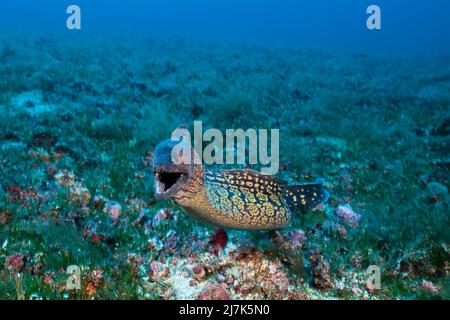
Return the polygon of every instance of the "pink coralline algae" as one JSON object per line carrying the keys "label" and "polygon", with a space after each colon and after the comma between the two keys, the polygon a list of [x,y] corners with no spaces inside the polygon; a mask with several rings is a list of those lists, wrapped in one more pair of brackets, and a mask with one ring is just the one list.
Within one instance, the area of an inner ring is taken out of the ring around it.
{"label": "pink coralline algae", "polygon": [[158,261],[154,261],[150,264],[149,271],[149,276],[154,280],[160,280],[165,278],[168,276],[169,272],[168,266]]}
{"label": "pink coralline algae", "polygon": [[168,214],[167,209],[161,209],[154,215],[152,223],[153,227],[154,227],[158,226],[161,222],[167,220],[168,218]]}
{"label": "pink coralline algae", "polygon": [[138,267],[144,263],[144,260],[142,256],[140,255],[129,254],[128,257],[128,262],[130,263],[131,267],[132,270],[136,270]]}
{"label": "pink coralline algae", "polygon": [[110,201],[105,205],[105,209],[108,215],[113,221],[117,221],[120,217],[122,212],[122,208],[120,204],[116,202]]}
{"label": "pink coralline algae", "polygon": [[344,239],[347,239],[348,233],[346,228],[343,224],[339,223],[334,223],[334,221],[331,225],[332,230],[336,236],[340,237]]}
{"label": "pink coralline algae", "polygon": [[55,274],[52,272],[47,272],[44,276],[44,283],[47,285],[52,286],[54,283]]}
{"label": "pink coralline algae", "polygon": [[4,267],[6,269],[10,272],[13,273],[18,273],[22,271],[25,264],[25,259],[24,255],[17,253],[7,257]]}
{"label": "pink coralline algae", "polygon": [[218,285],[208,285],[198,296],[198,300],[230,300],[230,298],[228,294],[224,288]]}
{"label": "pink coralline algae", "polygon": [[206,278],[207,272],[206,274],[207,269],[205,265],[203,264],[197,264],[197,265],[193,267],[192,272],[193,270],[193,278],[196,280],[200,282],[204,280]]}
{"label": "pink coralline algae", "polygon": [[97,244],[109,239],[110,239],[110,236],[103,234],[98,233],[97,230],[98,225],[95,223],[91,223],[87,225],[83,231],[83,238],[86,240],[90,240],[92,243]]}
{"label": "pink coralline algae", "polygon": [[438,294],[440,292],[441,288],[439,286],[435,285],[431,282],[429,281],[423,280],[421,286],[427,291],[434,294]]}
{"label": "pink coralline algae", "polygon": [[336,215],[339,217],[345,222],[348,224],[352,227],[358,227],[361,220],[362,220],[362,216],[354,211],[353,210],[349,205],[341,205],[337,208]]}
{"label": "pink coralline algae", "polygon": [[176,233],[176,232],[172,230],[170,231],[169,231],[164,239],[164,251],[167,253],[171,254],[175,254],[177,248],[179,243],[179,237]]}
{"label": "pink coralline algae", "polygon": [[159,226],[163,221],[166,221],[170,218],[168,217],[173,217],[174,221],[175,224],[177,220],[177,217],[173,210],[167,209],[161,209],[157,211],[157,212],[154,216],[152,222],[152,226],[155,227]]}
{"label": "pink coralline algae", "polygon": [[90,277],[95,287],[98,287],[102,285],[104,277],[103,275],[103,271],[100,269],[94,269],[94,270],[90,272]]}
{"label": "pink coralline algae", "polygon": [[306,234],[303,230],[299,229],[296,229],[285,232],[278,232],[278,236],[275,240],[277,244],[286,249],[294,251],[300,250],[304,247],[306,239],[307,239]]}

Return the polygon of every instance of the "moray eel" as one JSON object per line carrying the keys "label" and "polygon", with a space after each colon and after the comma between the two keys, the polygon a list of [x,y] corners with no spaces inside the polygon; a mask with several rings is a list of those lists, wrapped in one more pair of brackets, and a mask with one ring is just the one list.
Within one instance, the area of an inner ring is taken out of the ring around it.
{"label": "moray eel", "polygon": [[[208,170],[202,167],[201,162],[189,164],[175,164],[172,160],[171,152],[176,143],[166,139],[155,148],[152,159],[157,200],[171,199],[187,213],[190,217],[211,225],[223,228],[246,230],[269,230],[278,229],[290,226],[295,215],[306,211],[328,200],[328,194],[322,185],[322,180],[314,183],[288,183],[275,177],[261,174],[250,170]],[[197,155],[193,149],[194,158]]]}

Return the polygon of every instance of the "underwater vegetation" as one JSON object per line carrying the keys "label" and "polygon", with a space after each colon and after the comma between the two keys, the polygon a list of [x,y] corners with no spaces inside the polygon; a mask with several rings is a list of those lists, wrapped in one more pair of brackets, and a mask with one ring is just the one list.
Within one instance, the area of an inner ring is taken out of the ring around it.
{"label": "underwater vegetation", "polygon": [[[450,57],[409,58],[307,49],[287,49],[175,40],[157,41],[150,39],[65,39],[46,37],[4,36],[0,36],[0,299],[449,299],[450,227],[448,182],[450,163]],[[150,159],[154,147],[181,124],[189,124],[200,119],[207,128],[280,128],[280,171],[277,176],[287,181],[313,181],[322,177],[331,198],[308,217],[299,216],[294,227],[268,232],[218,230],[191,219],[170,201],[155,201]],[[80,266],[81,286],[76,291],[67,287],[67,268],[72,265]],[[381,289],[371,289],[366,282],[370,264],[381,268]]]}

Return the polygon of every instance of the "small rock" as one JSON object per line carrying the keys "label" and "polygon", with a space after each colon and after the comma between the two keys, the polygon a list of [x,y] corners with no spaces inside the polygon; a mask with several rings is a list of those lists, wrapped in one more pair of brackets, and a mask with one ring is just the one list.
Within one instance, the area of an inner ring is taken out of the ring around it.
{"label": "small rock", "polygon": [[113,221],[117,221],[120,217],[122,212],[122,208],[120,204],[116,202],[110,201],[108,201],[105,205],[104,211],[106,211],[108,215]]}
{"label": "small rock", "polygon": [[341,205],[337,208],[336,215],[339,217],[345,222],[352,227],[358,227],[359,223],[362,219],[362,216],[354,211],[353,210],[349,205]]}
{"label": "small rock", "polygon": [[321,252],[317,250],[313,251],[310,257],[310,262],[312,267],[313,275],[313,282],[316,287],[323,290],[333,289],[333,283],[331,279],[330,272],[330,265],[320,253]]}

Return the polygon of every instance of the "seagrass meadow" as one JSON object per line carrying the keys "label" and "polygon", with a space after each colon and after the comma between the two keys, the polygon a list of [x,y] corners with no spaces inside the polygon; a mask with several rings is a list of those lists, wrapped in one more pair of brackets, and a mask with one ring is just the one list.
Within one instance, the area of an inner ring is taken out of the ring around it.
{"label": "seagrass meadow", "polygon": [[[159,41],[146,36],[117,40],[112,37],[67,39],[49,36],[3,34],[0,38],[0,299],[435,299],[449,299],[449,274],[450,215],[448,194],[450,158],[450,55],[420,57],[361,53],[354,51],[275,47],[177,39]],[[280,169],[277,176],[288,181],[313,181],[321,177],[330,196],[326,203],[305,215],[299,215],[292,227],[270,232],[218,230],[190,218],[169,200],[155,201],[151,162],[152,149],[182,123],[191,128],[194,120],[202,120],[204,128],[280,128]],[[369,265],[380,268],[380,288],[374,288],[367,284]],[[68,266],[79,266],[79,288],[68,286]]]}

